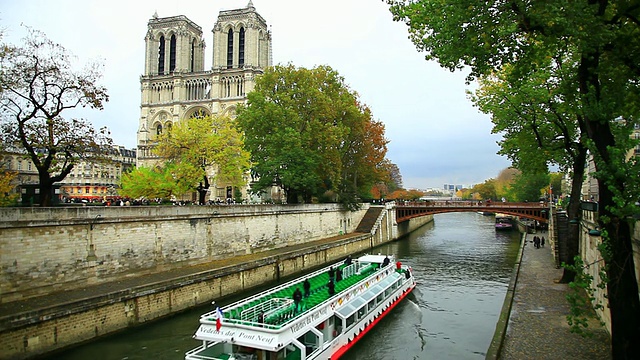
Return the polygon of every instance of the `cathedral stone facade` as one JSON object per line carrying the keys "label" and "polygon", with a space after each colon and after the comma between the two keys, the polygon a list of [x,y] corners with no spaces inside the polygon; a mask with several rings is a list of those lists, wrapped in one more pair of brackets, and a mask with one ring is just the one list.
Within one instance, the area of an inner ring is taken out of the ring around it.
{"label": "cathedral stone facade", "polygon": [[[265,20],[256,11],[251,0],[245,8],[221,11],[213,29],[212,66],[210,70],[204,70],[205,44],[201,27],[184,16],[176,16],[161,18],[156,14],[149,20],[147,33],[145,37],[145,69],[141,79],[141,113],[137,135],[137,166],[151,166],[159,159],[153,152],[156,137],[175,123],[187,118],[211,115],[225,115],[234,116],[236,105],[246,101],[246,94],[254,89],[256,75],[263,74],[263,69],[271,65],[271,36]],[[217,184],[210,198],[227,198],[229,189],[222,184]]]}

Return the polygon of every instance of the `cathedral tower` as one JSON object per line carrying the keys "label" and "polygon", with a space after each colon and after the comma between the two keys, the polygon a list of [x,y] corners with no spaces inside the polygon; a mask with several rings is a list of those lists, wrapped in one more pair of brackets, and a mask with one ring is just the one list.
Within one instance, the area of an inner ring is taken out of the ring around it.
{"label": "cathedral tower", "polygon": [[253,90],[255,83],[255,76],[263,73],[265,67],[271,66],[271,36],[265,20],[256,11],[250,0],[246,8],[221,11],[213,29],[213,63],[210,70],[204,70],[205,48],[201,27],[184,16],[176,16],[161,18],[156,14],[149,20],[145,43],[145,69],[141,79],[141,113],[137,135],[138,149],[137,166],[152,166],[158,159],[153,152],[156,136],[169,128],[176,122],[196,116],[219,115],[234,116],[236,104],[245,102],[247,93]]}

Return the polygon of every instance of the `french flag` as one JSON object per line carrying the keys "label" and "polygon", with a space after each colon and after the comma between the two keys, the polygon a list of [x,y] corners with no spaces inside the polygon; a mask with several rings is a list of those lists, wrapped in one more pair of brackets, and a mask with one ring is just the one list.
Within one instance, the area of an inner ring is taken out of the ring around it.
{"label": "french flag", "polygon": [[216,313],[217,317],[216,324],[216,330],[219,331],[222,325],[223,314],[220,308],[218,307],[216,307]]}

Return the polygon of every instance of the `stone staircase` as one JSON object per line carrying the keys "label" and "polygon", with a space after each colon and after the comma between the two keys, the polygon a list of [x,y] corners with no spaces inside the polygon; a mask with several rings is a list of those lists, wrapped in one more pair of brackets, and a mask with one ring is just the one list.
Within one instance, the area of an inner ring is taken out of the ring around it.
{"label": "stone staircase", "polygon": [[377,223],[381,213],[386,209],[381,206],[373,206],[368,209],[358,226],[355,230],[355,232],[360,233],[371,233],[374,227]]}

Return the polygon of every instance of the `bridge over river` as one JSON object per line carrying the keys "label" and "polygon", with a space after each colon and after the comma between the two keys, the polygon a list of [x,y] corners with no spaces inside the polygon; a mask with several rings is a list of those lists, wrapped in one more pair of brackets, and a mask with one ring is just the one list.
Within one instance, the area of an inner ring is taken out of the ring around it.
{"label": "bridge over river", "polygon": [[543,202],[530,203],[526,202],[522,203],[516,202],[505,202],[450,200],[444,201],[399,202],[396,205],[396,220],[398,223],[406,221],[416,217],[441,213],[458,212],[480,212],[484,213],[489,212],[516,216],[546,223],[548,219],[549,208],[547,203]]}

